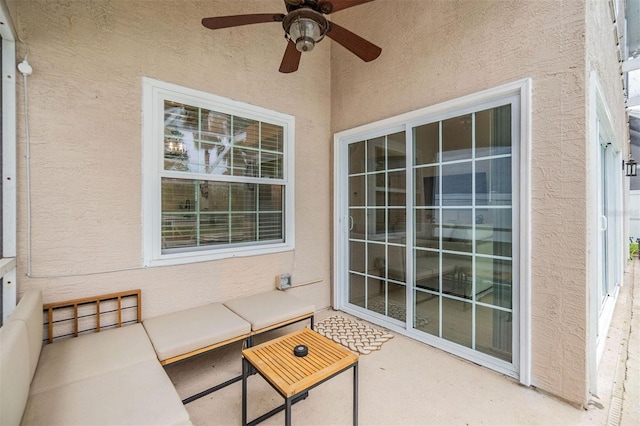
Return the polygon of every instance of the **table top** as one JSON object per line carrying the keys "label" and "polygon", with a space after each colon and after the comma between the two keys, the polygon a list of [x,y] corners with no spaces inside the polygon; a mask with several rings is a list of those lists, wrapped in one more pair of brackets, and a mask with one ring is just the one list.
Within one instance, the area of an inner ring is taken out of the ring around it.
{"label": "table top", "polygon": [[[248,361],[285,397],[291,397],[303,391],[354,364],[358,361],[358,356],[327,338],[308,328],[300,330],[256,346],[243,350],[242,355]],[[294,347],[302,344],[308,347],[308,354],[303,357],[296,357],[293,353]]]}

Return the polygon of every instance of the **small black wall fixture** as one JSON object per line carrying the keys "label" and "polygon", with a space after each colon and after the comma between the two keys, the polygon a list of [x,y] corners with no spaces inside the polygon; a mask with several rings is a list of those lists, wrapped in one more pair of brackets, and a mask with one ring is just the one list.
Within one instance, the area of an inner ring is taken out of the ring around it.
{"label": "small black wall fixture", "polygon": [[623,159],[623,168],[625,171],[625,176],[628,177],[632,177],[637,176],[637,164],[638,164],[630,155],[629,160],[625,162]]}

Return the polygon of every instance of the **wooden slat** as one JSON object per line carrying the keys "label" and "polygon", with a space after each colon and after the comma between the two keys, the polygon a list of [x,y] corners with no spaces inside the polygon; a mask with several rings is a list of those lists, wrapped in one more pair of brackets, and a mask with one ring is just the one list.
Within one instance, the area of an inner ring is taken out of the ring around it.
{"label": "wooden slat", "polygon": [[281,322],[252,332],[252,335],[256,335],[272,330],[307,319],[311,318],[315,315],[312,311],[311,313],[306,314],[290,319]]}
{"label": "wooden slat", "polygon": [[[126,298],[135,298],[135,306],[126,307],[125,309],[136,308],[136,322],[141,324],[141,289],[135,289],[126,291],[65,301],[49,303],[43,305],[43,310],[47,312],[48,330],[49,334],[48,339],[49,343],[54,342],[54,311],[58,309],[72,309],[73,314],[61,319],[56,320],[56,323],[65,324],[73,328],[69,335],[77,336],[82,332],[88,331],[90,329],[84,329],[80,330],[80,323],[79,306],[95,304],[95,311],[83,316],[91,317],[95,317],[95,331],[99,332],[103,327],[115,325],[122,328],[123,322],[123,300]],[[106,301],[117,302],[117,324],[104,324],[101,320],[101,303]]]}
{"label": "wooden slat", "polygon": [[165,365],[171,364],[193,356],[198,355],[235,342],[248,338],[252,334],[248,333],[230,339],[195,350],[190,352],[160,361],[160,364],[164,366]]}
{"label": "wooden slat", "polygon": [[118,327],[121,327],[122,323],[122,317],[121,313],[122,305],[122,297],[120,296],[118,296],[117,300],[118,306],[117,313],[118,323]]}
{"label": "wooden slat", "polygon": [[51,308],[46,309],[48,310],[48,339],[49,343],[53,343],[53,308],[49,307]]}
{"label": "wooden slat", "polygon": [[107,294],[98,296],[88,297],[70,300],[66,301],[56,302],[44,304],[44,309],[48,309],[50,307],[55,308],[64,307],[68,307],[74,304],[80,305],[92,302],[96,300],[102,300],[115,299],[119,296],[123,297],[134,296],[138,296],[138,303],[140,303],[141,290],[137,289],[135,290],[130,290],[126,291]]}
{"label": "wooden slat", "polygon": [[96,304],[96,324],[97,332],[100,332],[100,305],[101,301],[97,299]]}
{"label": "wooden slat", "polygon": [[78,303],[74,304],[74,336],[77,337],[78,335],[78,329],[79,325],[78,316]]}
{"label": "wooden slat", "polygon": [[[358,356],[330,340],[309,329],[306,328],[254,347],[243,350],[243,355],[284,397],[290,397],[320,382],[330,376],[352,365],[358,361]],[[307,345],[309,352],[306,357],[296,357],[293,353],[293,348],[301,344]]]}

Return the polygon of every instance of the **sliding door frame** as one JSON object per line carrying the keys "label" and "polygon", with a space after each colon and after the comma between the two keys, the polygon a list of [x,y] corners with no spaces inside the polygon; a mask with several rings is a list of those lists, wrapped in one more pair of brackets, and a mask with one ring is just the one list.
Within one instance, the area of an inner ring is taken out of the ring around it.
{"label": "sliding door frame", "polygon": [[[513,333],[518,339],[513,368],[505,368],[504,362],[493,362],[495,358],[487,356],[473,357],[473,361],[514,377],[527,386],[531,384],[531,222],[531,87],[531,79],[526,79],[393,117],[334,134],[334,240],[333,305],[336,309],[348,310],[348,258],[344,255],[348,242],[349,223],[348,204],[348,191],[344,190],[347,180],[348,144],[358,140],[368,139],[403,127],[408,139],[413,125],[428,116],[433,119],[457,111],[475,107],[499,98],[517,95],[519,100],[518,117],[519,126],[517,139],[519,154],[519,166],[515,173],[519,173],[519,187],[513,189],[514,194],[519,193],[519,200],[515,201],[513,207],[519,221],[513,228],[519,230],[519,235],[514,240],[514,251],[513,258],[519,265],[518,277],[513,280],[519,282],[519,294],[514,302],[513,310],[518,316],[518,328]],[[418,338],[412,331],[411,322],[404,327],[385,323],[385,326],[399,333]],[[411,194],[412,188],[412,154],[407,151],[407,194]],[[407,289],[412,288],[410,279],[412,273],[411,262],[407,264]],[[407,318],[413,317],[411,304],[407,303]],[[358,312],[365,319],[375,322],[376,318],[370,317],[365,313]],[[411,223],[413,215],[411,211],[407,211],[407,224]],[[414,231],[407,229],[407,241]]]}

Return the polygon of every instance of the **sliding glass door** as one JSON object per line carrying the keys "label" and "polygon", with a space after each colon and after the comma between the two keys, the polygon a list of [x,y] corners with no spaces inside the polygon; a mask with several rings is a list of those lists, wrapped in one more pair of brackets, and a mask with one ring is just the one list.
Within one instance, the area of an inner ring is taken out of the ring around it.
{"label": "sliding glass door", "polygon": [[341,242],[337,247],[339,308],[469,359],[512,373],[518,370],[519,232],[519,96],[511,95],[454,111],[413,118],[393,127],[351,135],[339,144],[338,196],[340,208],[337,221],[346,222],[337,238]]}

